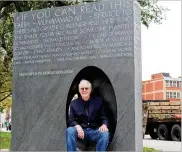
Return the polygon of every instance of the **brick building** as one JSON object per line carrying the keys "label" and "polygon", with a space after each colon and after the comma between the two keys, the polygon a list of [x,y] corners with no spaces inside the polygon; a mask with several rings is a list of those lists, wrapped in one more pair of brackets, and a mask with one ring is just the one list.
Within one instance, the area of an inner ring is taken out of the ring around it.
{"label": "brick building", "polygon": [[142,99],[145,100],[165,100],[176,101],[180,101],[181,93],[181,78],[173,78],[168,74],[170,73],[159,73],[155,74],[152,74],[151,76],[151,80],[143,81],[142,84]]}

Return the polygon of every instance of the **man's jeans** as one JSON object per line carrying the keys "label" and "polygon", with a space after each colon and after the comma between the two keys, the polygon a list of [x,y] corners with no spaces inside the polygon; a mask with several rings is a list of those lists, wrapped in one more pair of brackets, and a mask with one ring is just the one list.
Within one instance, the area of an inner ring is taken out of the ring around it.
{"label": "man's jeans", "polygon": [[[84,131],[84,139],[83,139],[84,141],[87,140],[93,141],[97,143],[96,147],[96,151],[106,151],[107,145],[108,147],[109,138],[109,134],[108,130],[107,132],[100,132],[98,129],[96,130],[89,128],[83,129]],[[68,129],[67,127],[66,134],[66,139],[67,147],[67,151],[78,151],[76,150],[77,146],[77,141],[78,135],[77,131],[75,127],[69,127]]]}

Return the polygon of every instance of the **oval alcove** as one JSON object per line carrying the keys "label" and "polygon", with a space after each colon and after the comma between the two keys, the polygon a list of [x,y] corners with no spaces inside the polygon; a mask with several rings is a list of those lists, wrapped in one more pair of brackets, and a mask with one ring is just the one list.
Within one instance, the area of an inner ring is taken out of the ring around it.
{"label": "oval alcove", "polygon": [[[68,126],[68,121],[69,107],[71,102],[75,96],[76,95],[80,96],[78,90],[78,86],[79,82],[83,79],[85,79],[91,82],[92,86],[92,91],[91,95],[94,96],[98,96],[102,98],[106,111],[107,116],[109,120],[109,126],[110,138],[110,142],[111,144],[114,135],[117,123],[117,104],[114,90],[112,85],[107,75],[100,69],[96,67],[92,66],[89,66],[84,68],[77,74],[72,83],[68,93],[66,109],[66,116],[67,128]],[[83,144],[78,143],[78,148],[81,150],[93,150],[94,146],[91,147],[93,148],[89,148],[85,149],[88,145],[84,147]]]}

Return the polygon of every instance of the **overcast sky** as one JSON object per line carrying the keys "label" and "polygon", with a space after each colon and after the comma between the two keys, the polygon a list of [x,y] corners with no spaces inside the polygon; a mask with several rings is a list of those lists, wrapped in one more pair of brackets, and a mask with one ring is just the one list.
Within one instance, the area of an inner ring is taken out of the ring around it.
{"label": "overcast sky", "polygon": [[164,72],[169,73],[173,77],[177,77],[181,76],[181,1],[176,1],[173,0],[169,1],[158,1],[159,5],[166,7],[170,9],[171,10],[166,13],[166,20],[163,20],[161,25],[154,24],[153,22],[148,29],[146,28],[142,25],[142,75],[142,80],[148,80],[151,78],[151,74],[156,73]]}

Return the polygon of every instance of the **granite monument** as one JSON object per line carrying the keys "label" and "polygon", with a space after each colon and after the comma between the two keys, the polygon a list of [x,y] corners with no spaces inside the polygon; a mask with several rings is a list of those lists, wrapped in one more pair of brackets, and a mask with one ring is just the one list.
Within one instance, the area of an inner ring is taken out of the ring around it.
{"label": "granite monument", "polygon": [[11,150],[16,151],[62,151],[66,150],[65,135],[65,130],[67,126],[67,122],[69,105],[72,99],[77,92],[77,85],[81,79],[86,79],[90,80],[94,88],[93,93],[102,97],[107,108],[110,122],[109,130],[111,134],[110,143],[107,150],[118,151],[133,151],[142,152],[142,123],[141,76],[140,23],[140,10],[139,5],[136,0],[110,0],[110,1],[91,3],[62,7],[53,8],[27,12],[22,12],[15,15],[14,20],[14,32],[13,83],[12,131],[12,137]]}

